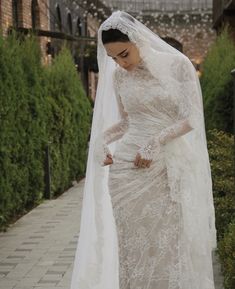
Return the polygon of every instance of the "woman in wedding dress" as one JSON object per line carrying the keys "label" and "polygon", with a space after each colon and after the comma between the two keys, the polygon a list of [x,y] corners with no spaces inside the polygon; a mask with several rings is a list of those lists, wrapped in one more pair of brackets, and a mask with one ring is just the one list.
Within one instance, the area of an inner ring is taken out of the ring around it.
{"label": "woman in wedding dress", "polygon": [[210,168],[206,143],[202,100],[200,87],[195,70],[188,58],[168,45],[134,18],[125,12],[116,11],[100,26],[98,38],[98,58],[100,73],[93,119],[83,203],[81,226],[78,246],[74,263],[71,289],[99,288],[106,289],[214,289],[211,249],[216,248],[216,234]]}

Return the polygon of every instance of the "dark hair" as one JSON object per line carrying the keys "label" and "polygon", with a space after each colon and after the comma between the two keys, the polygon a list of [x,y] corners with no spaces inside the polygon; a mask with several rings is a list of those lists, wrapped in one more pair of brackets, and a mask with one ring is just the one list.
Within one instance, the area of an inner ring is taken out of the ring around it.
{"label": "dark hair", "polygon": [[[127,34],[125,34],[119,30],[117,29],[110,29],[106,31],[104,29],[102,32],[102,40],[103,44],[105,44],[113,42],[126,42],[130,41],[130,40]],[[124,12],[122,12],[121,15],[122,18],[126,18],[129,21],[134,23],[135,21],[135,19],[130,15]]]}
{"label": "dark hair", "polygon": [[125,34],[120,31],[121,30],[115,29],[111,29],[107,30],[103,30],[102,33],[102,40],[103,44],[111,43],[112,42],[126,42],[130,41],[129,37]]}

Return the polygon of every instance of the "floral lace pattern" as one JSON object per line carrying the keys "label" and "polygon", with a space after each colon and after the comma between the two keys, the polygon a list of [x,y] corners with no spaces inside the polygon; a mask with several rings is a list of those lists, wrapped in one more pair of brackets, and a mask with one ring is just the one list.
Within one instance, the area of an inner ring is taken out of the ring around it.
{"label": "floral lace pattern", "polygon": [[[165,144],[170,141],[187,133],[192,129],[187,118],[190,114],[190,103],[177,101],[172,91],[168,92],[160,82],[150,74],[142,61],[133,71],[127,72],[121,68],[117,68],[114,74],[114,84],[120,103],[119,107],[122,120],[118,123],[103,133],[107,144],[120,139],[113,156],[114,162],[109,168],[109,190],[117,229],[119,248],[119,277],[120,289],[214,289],[213,282],[210,278],[202,280],[200,272],[193,272],[193,261],[191,257],[191,249],[184,238],[182,231],[183,226],[181,205],[171,197],[165,160]],[[149,168],[136,168],[133,162],[138,151],[146,158],[154,159]],[[201,254],[196,262],[208,264],[208,256]]]}

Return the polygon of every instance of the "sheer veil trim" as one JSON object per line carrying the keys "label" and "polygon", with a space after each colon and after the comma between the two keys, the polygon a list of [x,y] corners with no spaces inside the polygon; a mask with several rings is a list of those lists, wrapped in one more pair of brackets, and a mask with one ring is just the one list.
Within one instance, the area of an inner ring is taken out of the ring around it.
{"label": "sheer veil trim", "polygon": [[[199,254],[206,254],[216,247],[216,234],[211,175],[204,124],[203,104],[200,84],[193,65],[187,57],[169,45],[140,22],[125,12],[115,11],[100,27],[98,33],[98,48],[97,53],[99,69],[99,78],[94,109],[83,199],[80,232],[78,244],[75,258],[71,285],[70,289],[119,289],[118,270],[118,253],[117,238],[108,187],[108,166],[102,168],[100,158],[103,139],[102,132],[107,128],[119,121],[120,117],[112,79],[116,67],[114,61],[108,57],[101,40],[101,31],[116,28],[128,35],[130,39],[138,48],[143,62],[154,77],[171,92],[178,96],[183,105],[186,98],[190,100],[192,108],[190,120],[193,127],[192,131],[166,144],[166,154],[167,172],[172,200],[179,203],[182,209],[185,241],[190,243],[192,250]],[[114,153],[116,144],[112,143],[110,147]]]}

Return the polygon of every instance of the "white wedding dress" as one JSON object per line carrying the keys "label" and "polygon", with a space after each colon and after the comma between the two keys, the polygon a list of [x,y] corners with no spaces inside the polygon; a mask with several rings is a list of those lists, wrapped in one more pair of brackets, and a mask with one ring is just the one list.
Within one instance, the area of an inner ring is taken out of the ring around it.
{"label": "white wedding dress", "polygon": [[[117,231],[119,260],[119,283],[120,289],[214,289],[213,273],[211,257],[203,252],[194,254],[190,247],[184,242],[182,230],[182,212],[180,202],[176,202],[171,198],[166,167],[164,145],[161,145],[149,168],[138,168],[134,166],[134,160],[138,150],[145,145],[147,140],[165,131],[165,135],[169,138],[172,133],[175,138],[182,136],[182,125],[179,120],[187,117],[187,105],[182,108],[180,103],[175,101],[167,94],[157,79],[153,77],[144,64],[142,61],[133,71],[127,71],[120,67],[116,68],[114,75],[114,85],[122,118],[120,122],[107,129],[104,133],[107,145],[118,140],[113,157],[113,163],[109,167],[109,175],[108,184]],[[205,263],[207,272],[192,272],[195,265],[205,271]],[[201,276],[206,276],[206,280]]]}
{"label": "white wedding dress", "polygon": [[[202,93],[198,77],[191,61],[184,55],[165,42],[135,18],[123,11],[116,11],[100,25],[98,32],[97,54],[99,69],[99,78],[92,122],[82,208],[80,231],[70,289],[214,289],[211,251],[217,246],[211,172],[205,130]],[[102,41],[102,30],[117,29],[128,36],[130,40],[138,48],[141,61],[133,71],[127,71],[120,67],[116,67],[112,58],[108,56]],[[149,168],[136,168],[134,162],[137,152],[146,159],[153,159]],[[113,165],[103,166],[105,155],[110,151],[113,155]]]}

